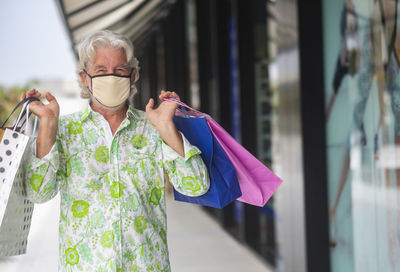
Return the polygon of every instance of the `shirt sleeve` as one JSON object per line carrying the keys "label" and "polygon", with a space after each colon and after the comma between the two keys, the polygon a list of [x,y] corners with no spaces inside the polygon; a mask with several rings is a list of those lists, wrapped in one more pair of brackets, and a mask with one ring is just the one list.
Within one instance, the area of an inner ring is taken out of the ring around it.
{"label": "shirt sleeve", "polygon": [[168,174],[169,180],[178,192],[188,196],[199,196],[204,194],[208,191],[210,184],[209,175],[206,167],[200,155],[201,151],[196,147],[190,144],[183,134],[180,132],[182,136],[184,147],[184,157],[180,156],[179,154],[162,141],[163,164],[166,172]]}
{"label": "shirt sleeve", "polygon": [[48,154],[42,158],[36,157],[36,151],[34,147],[36,146],[36,141],[33,142],[34,145],[27,161],[25,172],[25,186],[28,199],[35,203],[41,203],[51,199],[58,193],[61,182],[65,179],[65,171],[63,171],[66,164],[62,163],[64,155],[61,143],[58,138]]}

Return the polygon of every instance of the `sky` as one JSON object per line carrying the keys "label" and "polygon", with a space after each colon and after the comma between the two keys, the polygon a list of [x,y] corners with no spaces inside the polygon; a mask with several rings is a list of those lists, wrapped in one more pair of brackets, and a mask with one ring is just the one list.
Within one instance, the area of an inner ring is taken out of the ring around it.
{"label": "sky", "polygon": [[55,0],[0,0],[0,61],[0,86],[10,87],[13,85],[22,85],[33,79],[52,79],[56,78],[65,79],[75,79],[75,74],[76,60],[71,48],[71,44],[64,25]]}

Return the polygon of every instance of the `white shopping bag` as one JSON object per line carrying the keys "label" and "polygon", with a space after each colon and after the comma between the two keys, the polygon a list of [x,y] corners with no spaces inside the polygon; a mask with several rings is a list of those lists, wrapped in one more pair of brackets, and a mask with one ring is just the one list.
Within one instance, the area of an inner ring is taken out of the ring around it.
{"label": "white shopping bag", "polygon": [[[33,137],[27,135],[29,128],[29,103],[35,100],[31,98],[22,101],[16,108],[23,107],[13,128],[0,128],[1,134],[4,133],[1,139],[0,146],[0,256],[12,256],[26,253],[27,241],[33,209],[33,203],[26,199],[26,195],[24,187],[24,154],[26,154],[27,148]],[[25,116],[25,121],[18,132],[18,125]],[[35,130],[37,120],[35,117],[35,125],[33,131]]]}

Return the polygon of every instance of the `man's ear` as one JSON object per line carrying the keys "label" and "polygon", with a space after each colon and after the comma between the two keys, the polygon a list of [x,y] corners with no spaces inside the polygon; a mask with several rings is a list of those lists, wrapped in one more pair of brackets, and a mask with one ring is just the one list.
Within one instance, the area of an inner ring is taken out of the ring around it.
{"label": "man's ear", "polygon": [[86,73],[85,73],[82,69],[79,73],[80,78],[82,83],[84,87],[88,88],[89,86]]}
{"label": "man's ear", "polygon": [[131,84],[132,86],[135,82],[137,70],[135,69],[134,69],[131,76]]}

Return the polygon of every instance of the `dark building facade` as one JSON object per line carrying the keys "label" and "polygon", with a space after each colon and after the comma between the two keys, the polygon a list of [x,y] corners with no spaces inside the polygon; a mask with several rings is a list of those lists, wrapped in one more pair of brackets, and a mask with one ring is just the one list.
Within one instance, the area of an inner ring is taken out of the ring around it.
{"label": "dark building facade", "polygon": [[186,103],[212,116],[245,147],[281,177],[285,181],[263,209],[236,201],[221,210],[205,208],[223,228],[239,241],[245,244],[278,271],[341,271],[400,271],[400,221],[399,164],[400,106],[400,97],[398,19],[398,0],[316,0],[312,1],[278,0],[186,0],[164,1],[155,0],[115,1],[75,1],[59,0],[59,6],[74,46],[80,38],[89,32],[101,28],[108,28],[132,37],[141,68],[136,106],[142,109],[150,97],[156,97],[161,89],[176,91]]}

